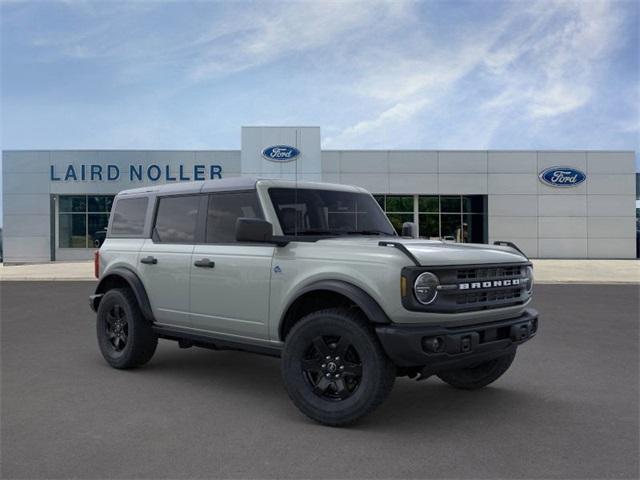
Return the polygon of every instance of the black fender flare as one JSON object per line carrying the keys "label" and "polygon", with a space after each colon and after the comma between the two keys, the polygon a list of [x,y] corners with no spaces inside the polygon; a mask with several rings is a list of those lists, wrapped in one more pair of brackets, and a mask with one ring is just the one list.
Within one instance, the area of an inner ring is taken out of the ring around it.
{"label": "black fender flare", "polygon": [[289,311],[298,299],[304,295],[314,291],[331,291],[342,295],[350,300],[361,309],[370,322],[377,324],[390,324],[391,322],[387,315],[377,302],[364,290],[348,282],[340,280],[321,280],[310,284],[297,291],[293,299],[289,302],[284,310],[280,320],[279,330],[282,338],[282,329]]}
{"label": "black fender flare", "polygon": [[104,277],[100,279],[95,291],[95,296],[98,300],[96,303],[94,300],[95,311],[99,303],[99,299],[106,293],[108,284],[115,278],[121,279],[125,281],[133,292],[137,301],[144,318],[150,322],[154,322],[154,318],[148,296],[141,280],[135,272],[125,267],[116,267],[107,273]]}

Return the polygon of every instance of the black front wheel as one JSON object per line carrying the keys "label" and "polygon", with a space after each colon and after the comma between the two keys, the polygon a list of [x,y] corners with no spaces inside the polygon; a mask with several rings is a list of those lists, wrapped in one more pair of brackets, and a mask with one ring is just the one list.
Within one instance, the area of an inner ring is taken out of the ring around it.
{"label": "black front wheel", "polygon": [[391,391],[395,378],[395,368],[384,352],[366,320],[357,312],[336,308],[311,313],[297,323],[286,338],[282,361],[283,379],[289,395],[296,406],[309,417],[325,425],[340,426],[354,422],[380,405]]}
{"label": "black front wheel", "polygon": [[134,296],[129,289],[112,289],[107,292],[101,300],[97,312],[97,334],[99,347],[104,358],[113,368],[124,369],[140,366],[148,362],[155,352],[158,341],[157,336],[153,333],[151,324],[144,319]]}

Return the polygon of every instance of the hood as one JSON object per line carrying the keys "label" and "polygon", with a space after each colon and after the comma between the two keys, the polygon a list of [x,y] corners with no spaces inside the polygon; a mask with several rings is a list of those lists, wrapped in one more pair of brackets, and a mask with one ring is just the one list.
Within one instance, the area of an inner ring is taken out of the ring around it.
{"label": "hood", "polygon": [[[349,238],[339,237],[328,240],[322,240],[322,242],[332,242],[336,244],[342,244],[346,247],[376,247],[380,241],[389,241],[403,244],[418,260],[421,265],[429,266],[444,265],[469,265],[524,262],[528,259],[512,247],[482,244],[464,244],[430,240],[410,239],[398,237],[355,237]],[[380,248],[393,248],[391,247],[377,247]]]}
{"label": "hood", "polygon": [[512,263],[528,261],[526,257],[512,247],[482,244],[468,244],[454,243],[439,241],[427,241],[402,239],[401,243],[405,245],[409,250],[418,260],[423,265],[468,265],[479,264]]}

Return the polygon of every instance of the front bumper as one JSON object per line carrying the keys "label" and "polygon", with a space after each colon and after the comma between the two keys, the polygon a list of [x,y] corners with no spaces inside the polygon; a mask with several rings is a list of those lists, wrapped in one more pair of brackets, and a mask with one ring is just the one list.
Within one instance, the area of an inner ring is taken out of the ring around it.
{"label": "front bumper", "polygon": [[376,328],[376,332],[386,353],[398,367],[426,367],[427,371],[435,372],[466,367],[481,363],[511,352],[519,345],[534,337],[538,328],[538,312],[533,309],[526,309],[523,314],[515,318],[493,322],[458,327],[383,325]]}

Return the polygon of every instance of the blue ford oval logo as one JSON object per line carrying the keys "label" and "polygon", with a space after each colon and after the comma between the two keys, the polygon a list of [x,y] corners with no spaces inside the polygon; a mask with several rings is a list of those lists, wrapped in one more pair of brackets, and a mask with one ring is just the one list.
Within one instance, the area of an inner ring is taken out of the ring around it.
{"label": "blue ford oval logo", "polygon": [[542,182],[554,187],[573,187],[580,184],[586,180],[586,174],[579,170],[569,167],[551,167],[546,169],[539,174],[539,177]]}
{"label": "blue ford oval logo", "polygon": [[286,145],[274,145],[266,148],[262,150],[262,156],[271,161],[278,162],[287,162],[295,160],[300,154],[300,150],[294,147]]}

